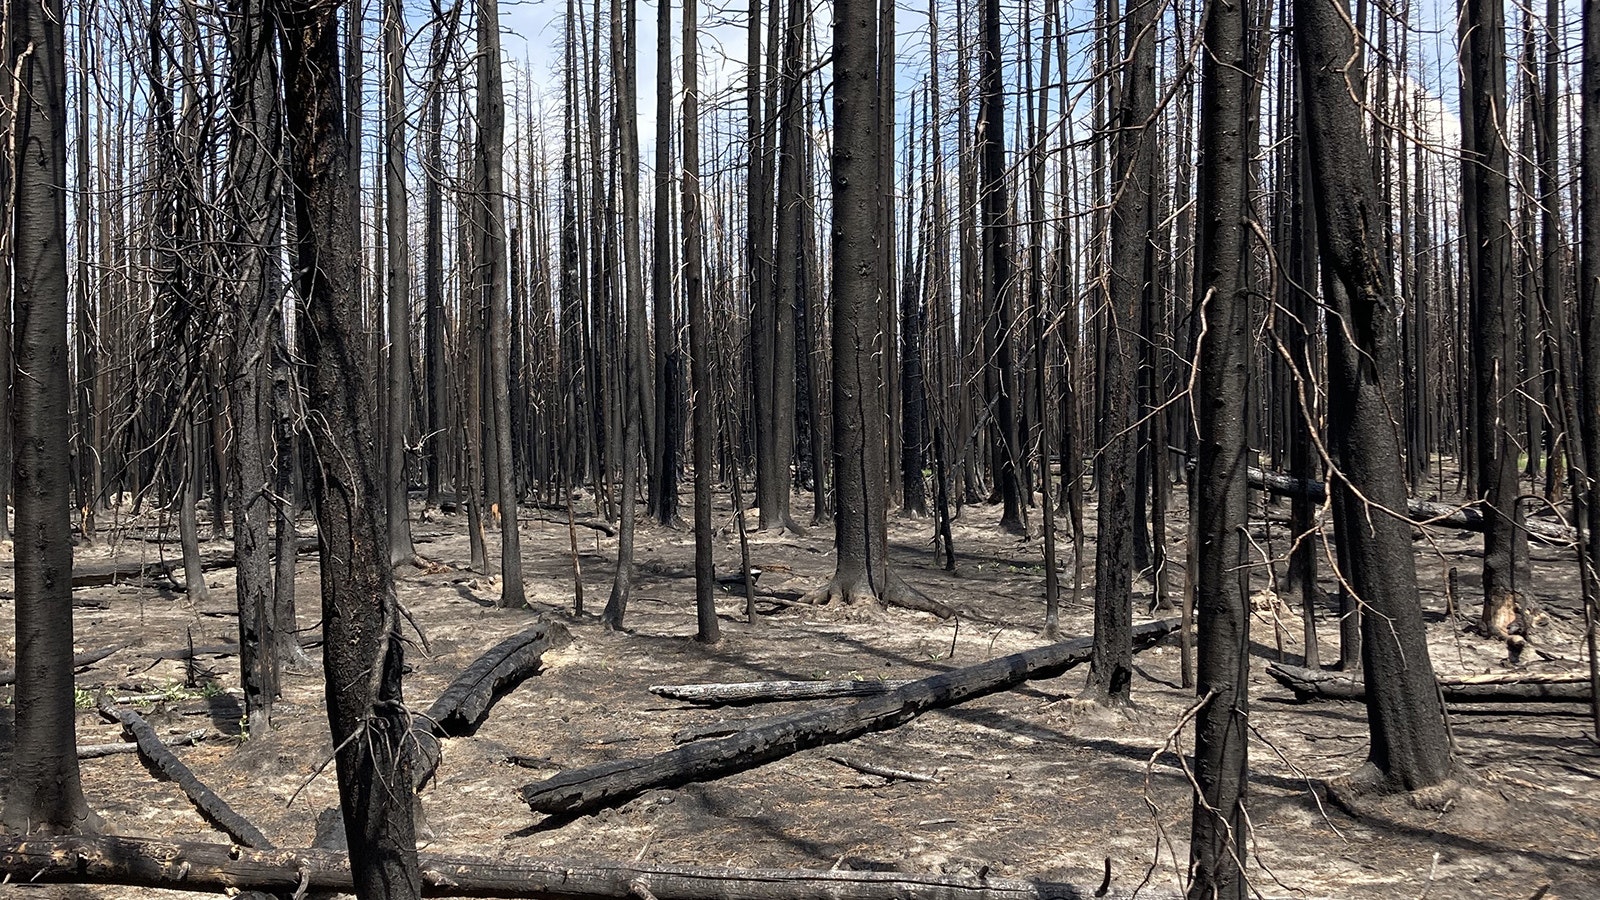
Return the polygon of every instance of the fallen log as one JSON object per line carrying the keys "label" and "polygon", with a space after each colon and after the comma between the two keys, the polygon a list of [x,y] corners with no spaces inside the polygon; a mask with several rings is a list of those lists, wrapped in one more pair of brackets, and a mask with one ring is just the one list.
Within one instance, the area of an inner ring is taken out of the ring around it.
{"label": "fallen log", "polygon": [[[78,760],[102,758],[108,756],[139,752],[138,743],[119,742],[117,743],[80,745],[75,749]],[[206,729],[199,729],[180,736],[175,740],[167,744],[167,746],[183,746],[192,745],[204,739],[207,733]]]}
{"label": "fallen log", "polygon": [[[1442,676],[1438,680],[1445,702],[1457,703],[1588,702],[1591,696],[1587,676],[1492,675],[1488,676]],[[1365,683],[1347,675],[1331,672],[1322,672],[1280,663],[1267,665],[1267,673],[1281,684],[1293,691],[1298,701],[1325,699],[1366,701]]]}
{"label": "fallen log", "polygon": [[528,678],[537,671],[544,652],[569,641],[570,637],[565,628],[558,624],[542,621],[503,640],[473,662],[446,688],[423,715],[413,720],[411,748],[414,786],[418,790],[431,778],[441,759],[440,737],[465,735],[479,723],[496,698],[508,688]]}
{"label": "fallen log", "polygon": [[566,630],[560,625],[542,621],[527,629],[504,639],[468,666],[440,695],[423,716],[439,736],[460,736],[478,724],[495,698],[507,688],[521,682],[536,672],[544,652],[566,640]]}
{"label": "fallen log", "polygon": [[923,783],[936,783],[940,780],[934,775],[887,767],[868,762],[849,759],[841,756],[828,756],[829,761],[863,774],[883,778],[889,781],[902,780]]}
{"label": "fallen log", "polygon": [[[74,669],[80,669],[94,664],[106,658],[125,647],[125,643],[88,651],[74,655],[72,664]],[[15,670],[0,671],[0,686],[9,685],[15,683],[17,675]]]}
{"label": "fallen log", "polygon": [[[864,871],[751,869],[607,863],[510,857],[495,860],[423,852],[418,857],[423,896],[526,898],[533,900],[616,900],[639,896],[636,884],[660,900],[1085,900],[1092,896],[1127,898],[1126,892],[1096,893],[1095,888],[1031,879]],[[17,883],[102,884],[224,893],[254,890],[283,894],[316,891],[354,892],[347,853],[320,849],[256,850],[220,845],[101,835],[48,838],[0,836],[0,876]],[[1169,896],[1145,889],[1142,897]]]}
{"label": "fallen log", "polygon": [[652,694],[704,706],[732,705],[767,702],[781,702],[881,695],[908,684],[909,680],[886,681],[878,680],[834,680],[830,681],[782,681],[664,685],[651,685],[648,689]]}
{"label": "fallen log", "polygon": [[99,712],[110,721],[118,721],[135,740],[142,758],[163,776],[177,784],[185,793],[203,817],[226,833],[238,844],[257,849],[272,849],[272,844],[264,835],[209,788],[165,745],[152,727],[136,711],[117,707],[103,697],[98,704]]}
{"label": "fallen log", "polygon": [[[750,769],[811,748],[842,742],[867,733],[889,730],[933,710],[1013,687],[1026,680],[1055,677],[1092,657],[1093,639],[1085,637],[1040,647],[914,681],[882,695],[842,706],[794,714],[723,738],[694,742],[648,757],[612,761],[566,771],[551,778],[524,786],[519,793],[533,811],[550,814],[581,814],[626,801],[650,789],[674,787],[691,782],[710,780]],[[1179,627],[1177,618],[1148,623],[1132,629],[1135,649],[1146,649]]]}
{"label": "fallen log", "polygon": [[[183,568],[181,556],[156,561],[126,560],[83,560],[74,562],[71,584],[74,588],[104,586],[126,582],[146,584],[156,581],[162,581],[176,587],[175,573]],[[231,568],[237,564],[233,549],[211,551],[201,556],[201,571],[212,571]],[[298,538],[297,553],[304,554],[316,551],[320,540],[313,536]]]}
{"label": "fallen log", "polygon": [[[1485,519],[1481,510],[1474,506],[1459,507],[1454,505],[1408,498],[1406,514],[1411,521],[1418,524],[1445,525],[1468,530],[1482,532],[1486,529]],[[1322,482],[1312,481],[1307,482],[1295,477],[1250,466],[1247,473],[1251,486],[1282,496],[1296,496],[1303,492],[1313,502],[1323,502],[1326,498],[1326,487]],[[1529,535],[1553,543],[1570,544],[1576,539],[1573,529],[1562,525],[1534,520],[1526,520],[1523,525]]]}

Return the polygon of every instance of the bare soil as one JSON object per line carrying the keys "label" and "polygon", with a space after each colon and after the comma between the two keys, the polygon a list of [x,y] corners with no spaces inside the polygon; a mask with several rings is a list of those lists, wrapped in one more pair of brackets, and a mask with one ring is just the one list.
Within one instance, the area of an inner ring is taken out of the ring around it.
{"label": "bare soil", "polygon": [[[409,650],[408,700],[422,709],[479,653],[543,615],[567,625],[575,640],[545,657],[544,671],[502,698],[473,736],[447,740],[436,782],[421,797],[429,849],[484,856],[527,855],[692,864],[989,873],[1097,885],[1109,858],[1115,887],[1161,898],[1179,890],[1187,857],[1192,731],[1176,728],[1195,696],[1180,687],[1180,651],[1175,642],[1139,655],[1132,711],[1110,711],[1079,700],[1084,670],[925,716],[896,730],[801,754],[734,777],[643,796],[619,808],[568,821],[544,820],[518,801],[517,787],[565,768],[670,749],[675,732],[720,721],[752,721],[799,705],[701,709],[656,698],[645,688],[660,683],[829,678],[906,678],[966,665],[1043,643],[1043,542],[1002,533],[998,507],[967,506],[954,531],[959,567],[951,574],[933,565],[929,520],[892,518],[893,565],[911,585],[963,612],[958,622],[911,611],[788,606],[745,624],[742,595],[723,600],[723,642],[711,648],[694,643],[692,533],[641,523],[629,634],[605,633],[594,619],[612,582],[616,542],[591,529],[577,530],[588,615],[573,617],[573,570],[565,524],[526,521],[523,554],[531,613],[494,610],[498,581],[469,570],[464,518],[418,507],[418,550],[440,566],[400,572],[400,597],[427,637]],[[1271,593],[1266,565],[1258,566],[1252,686],[1251,880],[1261,896],[1303,898],[1600,898],[1600,756],[1580,705],[1455,708],[1451,717],[1465,782],[1424,796],[1367,803],[1358,819],[1327,804],[1320,782],[1355,770],[1369,748],[1363,707],[1345,702],[1300,705],[1261,672],[1267,660],[1301,661],[1299,616]],[[209,572],[210,599],[196,601],[171,588],[131,584],[75,591],[77,646],[128,645],[79,676],[84,690],[169,696],[137,704],[162,734],[210,729],[202,744],[176,750],[198,775],[281,846],[309,845],[318,813],[337,804],[326,730],[319,669],[287,676],[276,728],[241,728],[235,655],[201,654],[196,669],[161,652],[237,642],[232,570]],[[1448,530],[1416,543],[1435,666],[1442,674],[1507,670],[1506,648],[1470,633],[1481,537]],[[173,785],[155,781],[133,754],[83,761],[88,801],[117,833],[223,842]],[[1532,585],[1548,616],[1540,655],[1525,662],[1531,671],[1583,670],[1582,616],[1570,550],[1535,546]],[[751,533],[750,548],[763,591],[807,592],[832,574],[831,528],[817,526],[804,535]],[[1062,542],[1063,634],[1090,633],[1093,571],[1073,606],[1071,544]],[[115,543],[79,547],[79,559],[175,557],[176,545],[135,539],[132,527]],[[0,886],[0,898],[122,898],[156,893],[113,888]],[[828,761],[832,755],[938,776],[936,783],[885,781]],[[318,605],[316,559],[303,556],[298,583],[302,625],[314,636]],[[1286,508],[1268,507],[1273,526],[1255,526],[1257,546],[1282,571]],[[725,502],[718,512],[719,572],[738,567],[738,538]],[[86,709],[77,721],[80,745],[120,741],[119,729]],[[1181,514],[1168,524],[1173,594],[1181,593],[1183,557]],[[0,658],[12,658],[11,596],[0,598]],[[1456,566],[1466,620],[1446,614],[1447,572]],[[1322,658],[1337,657],[1337,613],[1324,609]],[[10,706],[0,709],[0,754],[10,755]],[[1136,621],[1145,621],[1149,581],[1136,584]],[[795,497],[797,521],[810,521],[808,498]],[[206,697],[184,687],[195,682],[221,687]]]}

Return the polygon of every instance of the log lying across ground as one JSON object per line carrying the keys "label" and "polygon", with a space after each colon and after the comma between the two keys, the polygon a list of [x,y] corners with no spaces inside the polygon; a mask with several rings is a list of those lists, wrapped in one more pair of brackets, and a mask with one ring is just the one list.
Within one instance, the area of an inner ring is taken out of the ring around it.
{"label": "log lying across ground", "polygon": [[[1591,695],[1587,675],[1531,675],[1514,673],[1470,676],[1443,676],[1438,679],[1445,701],[1453,703],[1582,702],[1588,703]],[[1297,700],[1328,699],[1362,701],[1366,699],[1364,682],[1340,673],[1318,671],[1280,663],[1272,663],[1267,666],[1267,673],[1295,693]]]}
{"label": "log lying across ground", "polygon": [[571,640],[566,629],[557,623],[542,621],[501,641],[461,672],[425,713],[413,721],[413,764],[415,785],[420,788],[436,770],[442,752],[437,738],[467,734],[480,722],[496,698],[504,691],[537,673],[544,652]]}
{"label": "log lying across ground", "polygon": [[[653,756],[615,761],[565,771],[549,779],[523,786],[520,794],[534,812],[553,814],[581,814],[626,801],[648,790],[714,779],[757,767],[804,750],[849,740],[864,734],[892,729],[927,712],[1007,689],[1028,680],[1055,677],[1092,657],[1093,638],[1086,637],[1044,646],[910,682],[883,695],[847,705],[787,716],[727,737],[686,744]],[[1179,627],[1177,618],[1140,625],[1132,630],[1135,649],[1146,649]]]}
{"label": "log lying across ground", "polygon": [[[1482,532],[1486,526],[1482,511],[1472,506],[1462,507],[1441,503],[1407,498],[1407,515],[1413,522],[1450,526],[1467,530]],[[1299,478],[1250,466],[1247,475],[1252,486],[1283,496],[1295,496],[1304,490],[1311,501],[1321,503],[1327,498],[1325,484],[1316,481],[1304,482]],[[1558,524],[1528,519],[1523,525],[1530,535],[1553,543],[1570,544],[1575,540],[1575,532],[1571,528]]]}
{"label": "log lying across ground", "polygon": [[[175,573],[184,568],[181,555],[158,560],[79,560],[74,562],[71,583],[74,588],[102,586],[120,583],[150,583],[158,580],[176,584]],[[201,568],[204,572],[231,568],[236,565],[236,556],[233,550],[214,550],[201,555]],[[300,537],[297,541],[297,553],[304,554],[313,552],[319,547],[319,538],[314,537]]]}
{"label": "log lying across ground", "polygon": [[[74,655],[72,663],[74,670],[92,665],[106,658],[126,646],[125,644],[118,644],[80,653]],[[17,675],[15,669],[0,671],[0,686],[9,685],[15,683]]]}
{"label": "log lying across ground", "polygon": [[834,680],[830,681],[780,681],[667,685],[652,685],[648,689],[652,694],[704,706],[714,706],[752,703],[798,701],[881,695],[909,684],[908,680],[889,681],[871,680]]}
{"label": "log lying across ground", "polygon": [[120,721],[126,731],[134,737],[141,757],[151,766],[182,789],[203,817],[222,830],[239,844],[256,849],[271,849],[273,845],[264,835],[209,788],[164,744],[151,726],[135,711],[115,706],[103,698],[98,705],[100,713],[112,721]]}
{"label": "log lying across ground", "polygon": [[[661,900],[1050,900],[1084,900],[1092,896],[1126,898],[1125,892],[1096,893],[1095,888],[1027,879],[876,872],[752,869],[635,865],[522,858],[487,859],[419,853],[423,896],[530,898],[541,900],[586,900],[651,896]],[[354,891],[347,853],[314,849],[263,851],[218,845],[99,835],[44,838],[0,837],[0,877],[19,883],[109,884],[222,893],[256,890],[286,895],[306,891]],[[1146,889],[1140,896],[1163,897]]]}

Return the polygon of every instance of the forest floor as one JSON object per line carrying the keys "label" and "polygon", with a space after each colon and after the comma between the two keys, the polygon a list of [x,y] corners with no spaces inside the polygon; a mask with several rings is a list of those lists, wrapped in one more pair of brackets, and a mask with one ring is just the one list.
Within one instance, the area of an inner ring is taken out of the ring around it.
{"label": "forest floor", "polygon": [[[692,533],[639,522],[637,580],[624,634],[606,633],[593,618],[610,592],[616,540],[580,527],[578,541],[588,616],[576,617],[568,533],[562,514],[524,509],[523,556],[531,612],[493,609],[499,582],[470,572],[465,518],[416,507],[417,549],[439,567],[400,571],[400,598],[426,634],[427,647],[408,650],[407,700],[423,709],[460,670],[493,644],[543,616],[567,626],[573,642],[545,654],[543,671],[503,697],[473,736],[447,739],[436,783],[421,796],[429,850],[492,857],[514,855],[686,864],[989,873],[1098,886],[1108,859],[1115,890],[1162,898],[1178,891],[1187,858],[1192,728],[1173,734],[1195,696],[1180,687],[1180,651],[1175,641],[1138,655],[1133,709],[1113,712],[1078,700],[1087,668],[922,716],[907,725],[703,784],[649,793],[618,808],[567,821],[543,820],[519,801],[517,787],[568,767],[667,750],[683,728],[773,716],[779,706],[705,709],[658,699],[649,684],[780,679],[907,678],[958,667],[1043,644],[1043,542],[1001,532],[998,506],[967,506],[953,529],[959,568],[951,574],[933,564],[930,521],[891,516],[892,563],[911,585],[961,611],[959,622],[912,611],[787,607],[745,624],[742,595],[722,598],[722,643],[694,643]],[[1366,756],[1369,738],[1362,705],[1336,702],[1301,705],[1262,672],[1268,660],[1301,661],[1299,617],[1271,594],[1259,567],[1253,625],[1250,876],[1260,896],[1294,898],[1600,898],[1600,756],[1581,705],[1453,707],[1451,722],[1460,765],[1478,777],[1454,802],[1378,804],[1357,820],[1326,803],[1319,782],[1354,770]],[[208,739],[176,751],[206,782],[280,846],[310,845],[318,812],[338,804],[332,769],[312,774],[330,755],[319,670],[287,675],[274,729],[241,735],[235,655],[201,653],[194,673],[173,652],[236,643],[233,572],[208,572],[210,598],[195,602],[170,587],[122,585],[74,591],[77,647],[128,645],[78,676],[82,689],[168,695],[138,704],[163,735],[209,729]],[[1468,611],[1477,591],[1481,536],[1467,532],[1437,531],[1415,545],[1435,667],[1443,674],[1505,671],[1506,652],[1446,613],[1446,573],[1456,566]],[[134,754],[83,761],[88,802],[118,834],[223,842],[172,784],[155,781]],[[1533,671],[1582,670],[1581,615],[1571,550],[1534,546],[1532,588],[1551,618]],[[803,534],[751,533],[750,550],[763,590],[803,592],[824,583],[834,568],[830,527]],[[1063,635],[1091,633],[1092,564],[1077,605],[1071,605],[1071,544],[1063,544]],[[79,560],[174,557],[176,545],[127,538],[79,548]],[[0,898],[124,898],[158,893],[101,887],[0,887]],[[938,776],[934,783],[888,782],[828,761],[834,755]],[[719,573],[738,568],[738,537],[725,498],[717,513]],[[316,624],[316,557],[302,555],[298,583],[302,627]],[[78,718],[79,744],[118,742],[120,730],[86,709]],[[1168,532],[1174,597],[1182,595],[1182,490]],[[0,574],[0,659],[13,659],[9,564]],[[1273,527],[1253,529],[1259,549],[1283,555],[1287,506],[1269,508]],[[1337,611],[1322,610],[1323,659],[1337,656]],[[0,763],[12,745],[11,709],[0,709]],[[1145,621],[1150,582],[1136,583],[1136,622]],[[183,687],[193,676],[224,689],[207,697]],[[810,522],[809,497],[795,496],[795,520]]]}

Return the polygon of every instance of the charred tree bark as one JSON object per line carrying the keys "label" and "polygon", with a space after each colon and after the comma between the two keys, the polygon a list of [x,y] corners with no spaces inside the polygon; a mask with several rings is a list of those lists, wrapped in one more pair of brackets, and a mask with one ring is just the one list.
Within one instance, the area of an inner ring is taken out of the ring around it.
{"label": "charred tree bark", "polygon": [[1247,128],[1251,125],[1245,28],[1253,5],[1247,0],[1219,0],[1206,5],[1200,105],[1200,180],[1197,198],[1200,269],[1196,312],[1207,324],[1196,351],[1200,381],[1194,411],[1198,433],[1195,496],[1197,578],[1194,605],[1199,620],[1197,686],[1202,705],[1196,716],[1195,795],[1190,838],[1190,898],[1246,898],[1250,887],[1243,868],[1250,846],[1245,801],[1248,779],[1249,594],[1245,528],[1248,510],[1246,415],[1249,403],[1251,320],[1248,278],[1249,225]]}
{"label": "charred tree bark", "polygon": [[385,102],[384,141],[385,231],[387,243],[385,300],[387,316],[386,405],[385,476],[389,559],[396,566],[415,560],[409,518],[409,483],[407,447],[411,413],[411,333],[410,329],[411,257],[409,234],[409,194],[406,181],[405,29],[404,13],[399,0],[385,0],[383,14],[383,45]]}
{"label": "charred tree bark", "polygon": [[1513,431],[1521,421],[1513,340],[1516,330],[1515,293],[1511,268],[1511,228],[1504,8],[1503,0],[1465,0],[1464,68],[1471,85],[1471,141],[1465,146],[1466,192],[1475,199],[1475,264],[1471,274],[1473,320],[1472,341],[1479,485],[1489,523],[1485,535],[1483,574],[1484,596],[1481,624],[1485,633],[1498,638],[1529,634],[1533,627],[1532,598],[1521,589],[1528,553],[1519,503],[1518,450]]}
{"label": "charred tree bark", "polygon": [[[996,484],[1003,504],[1001,529],[1025,535],[1027,526],[1020,466],[1022,456],[1017,426],[1015,365],[1011,339],[1015,291],[1006,164],[1000,11],[999,0],[982,0],[979,101],[976,147],[981,184],[980,201],[982,222],[984,373],[985,396],[992,409],[988,427],[990,456],[994,460]],[[1149,39],[1143,45],[1153,47]]]}
{"label": "charred tree bark", "polygon": [[[645,894],[665,900],[809,900],[821,896],[845,900],[890,900],[911,896],[933,900],[1043,900],[1088,897],[1094,888],[1034,880],[922,875],[907,873],[716,868],[624,865],[591,860],[487,859],[427,854],[420,857],[424,896],[486,896],[532,900],[623,900]],[[48,841],[11,838],[0,842],[0,874],[46,883],[115,884],[232,894],[252,889],[290,895],[298,890],[349,892],[354,887],[348,855],[319,849],[272,851],[243,850],[216,844],[176,843],[141,838],[79,837]],[[1114,890],[1103,895],[1111,900],[1127,900],[1127,894]]]}
{"label": "charred tree bark", "polygon": [[1348,68],[1353,41],[1343,0],[1294,0],[1295,38],[1304,94],[1314,205],[1317,209],[1325,301],[1328,305],[1329,430],[1340,481],[1334,500],[1343,513],[1337,520],[1347,582],[1368,613],[1363,617],[1362,662],[1372,693],[1368,708],[1371,747],[1369,761],[1353,780],[1389,790],[1414,790],[1448,779],[1452,767],[1450,747],[1429,658],[1410,540],[1410,524],[1398,515],[1405,503],[1404,473],[1391,411],[1399,408],[1394,383],[1398,365],[1390,273],[1383,247],[1374,236],[1384,233],[1377,219],[1370,159]]}
{"label": "charred tree bark", "polygon": [[1123,22],[1123,81],[1113,123],[1116,139],[1111,217],[1111,260],[1100,384],[1100,424],[1104,450],[1095,466],[1099,491],[1095,602],[1096,654],[1089,677],[1096,693],[1113,703],[1127,704],[1130,700],[1132,667],[1130,648],[1133,524],[1131,520],[1135,446],[1135,353],[1142,296],[1149,286],[1150,216],[1155,136],[1150,124],[1155,110],[1155,23],[1158,5],[1154,0],[1132,0]]}
{"label": "charred tree bark", "polygon": [[[283,285],[279,266],[283,202],[278,172],[283,147],[276,46],[261,0],[233,0],[229,34],[229,146],[224,198],[229,219],[227,248],[232,255],[233,336],[228,385],[234,432],[232,461],[235,576],[239,624],[241,682],[245,692],[245,714],[255,727],[270,726],[272,705],[279,691],[279,628],[274,601],[271,530],[277,515],[273,444],[274,423],[272,366],[279,338],[274,334]],[[278,458],[277,467],[289,466],[288,458]]]}
{"label": "charred tree bark", "polygon": [[[791,715],[725,738],[692,743],[648,757],[619,760],[571,770],[522,788],[522,797],[534,811],[550,814],[582,814],[621,803],[651,789],[709,780],[745,771],[811,748],[842,742],[864,734],[893,729],[927,712],[1014,687],[1026,680],[1056,677],[1091,658],[1093,639],[1079,638],[1017,653],[914,681],[885,694],[847,705]],[[1176,620],[1160,620],[1134,628],[1133,639],[1142,649],[1154,645],[1178,627]]]}
{"label": "charred tree bark", "polygon": [[381,509],[381,461],[374,447],[370,405],[366,402],[359,374],[366,369],[360,327],[353,159],[339,89],[337,7],[312,0],[277,0],[286,77],[287,121],[295,198],[295,255],[299,291],[308,306],[302,329],[309,383],[310,437],[316,449],[312,491],[319,528],[326,698],[354,882],[359,897],[418,897],[421,889],[415,849],[410,764],[402,744],[411,729],[402,694],[403,641]]}
{"label": "charred tree bark", "polygon": [[696,0],[683,0],[683,64],[684,70],[682,203],[684,255],[683,280],[689,314],[693,392],[695,551],[697,642],[716,643],[721,637],[716,612],[711,498],[713,455],[716,433],[712,386],[711,329],[703,281],[703,241],[700,202],[699,138],[698,29]]}
{"label": "charred tree bark", "polygon": [[13,412],[14,416],[15,566],[17,677],[14,699],[16,739],[12,750],[11,781],[1,819],[12,834],[94,831],[98,824],[82,793],[76,753],[72,645],[69,408],[67,304],[66,92],[64,16],[61,0],[19,0],[8,7],[9,68],[19,81],[12,145],[15,180],[11,228],[14,244]]}

